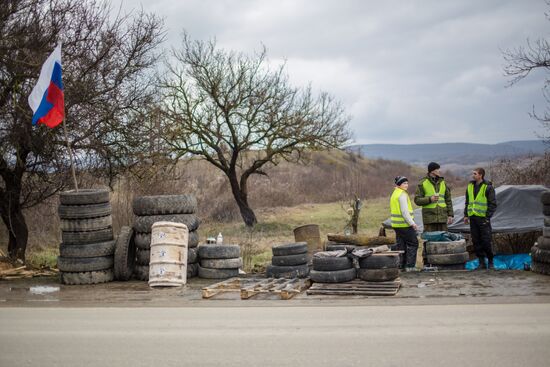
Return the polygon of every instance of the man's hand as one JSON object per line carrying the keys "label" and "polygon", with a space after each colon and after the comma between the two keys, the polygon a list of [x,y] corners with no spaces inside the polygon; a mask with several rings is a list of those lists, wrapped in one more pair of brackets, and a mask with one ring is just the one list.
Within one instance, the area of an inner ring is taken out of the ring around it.
{"label": "man's hand", "polygon": [[415,231],[418,231],[418,227],[417,224],[413,224],[412,227]]}
{"label": "man's hand", "polygon": [[430,197],[430,201],[433,203],[437,202],[438,201],[438,197],[434,195]]}
{"label": "man's hand", "polygon": [[453,223],[453,219],[455,219],[451,216],[449,216],[447,222],[448,225],[451,225]]}
{"label": "man's hand", "polygon": [[464,217],[464,222],[465,224],[469,224],[469,218],[468,217]]}

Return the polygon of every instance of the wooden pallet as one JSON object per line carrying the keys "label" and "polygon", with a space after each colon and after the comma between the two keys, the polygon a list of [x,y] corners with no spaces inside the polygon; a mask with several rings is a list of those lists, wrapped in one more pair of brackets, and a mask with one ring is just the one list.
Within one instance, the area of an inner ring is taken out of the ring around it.
{"label": "wooden pallet", "polygon": [[273,293],[279,295],[281,299],[288,300],[309,287],[312,283],[308,278],[304,279],[296,279],[254,278],[233,278],[202,288],[202,297],[208,299],[223,292],[240,292],[241,299],[248,299],[260,293]]}
{"label": "wooden pallet", "polygon": [[368,282],[357,279],[346,283],[314,283],[307,291],[307,295],[351,295],[374,296],[393,296],[397,294],[401,284],[400,278],[398,278],[393,281],[379,282]]}

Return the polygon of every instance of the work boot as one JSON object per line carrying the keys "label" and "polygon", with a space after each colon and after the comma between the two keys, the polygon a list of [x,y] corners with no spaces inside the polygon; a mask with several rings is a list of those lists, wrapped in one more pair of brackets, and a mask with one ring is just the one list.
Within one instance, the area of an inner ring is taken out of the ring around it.
{"label": "work boot", "polygon": [[494,262],[492,258],[488,260],[488,269],[491,270],[495,270],[494,263]]}
{"label": "work boot", "polygon": [[486,257],[479,257],[479,264],[477,268],[475,269],[478,270],[484,270],[486,269],[485,258]]}

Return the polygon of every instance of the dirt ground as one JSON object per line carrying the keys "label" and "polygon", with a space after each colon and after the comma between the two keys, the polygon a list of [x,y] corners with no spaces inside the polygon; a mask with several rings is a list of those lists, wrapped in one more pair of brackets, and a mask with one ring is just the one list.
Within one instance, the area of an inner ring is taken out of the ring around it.
{"label": "dirt ground", "polygon": [[145,281],[116,282],[86,286],[71,286],[61,285],[57,277],[45,277],[5,281],[0,281],[0,307],[197,307],[224,306],[235,307],[258,306],[292,306],[371,305],[443,304],[516,303],[550,303],[550,277],[526,271],[476,271],[472,272],[460,271],[439,272],[405,273],[401,274],[402,286],[397,295],[389,297],[341,296],[308,296],[304,292],[289,300],[281,300],[276,294],[259,294],[249,300],[241,300],[239,292],[230,292],[217,295],[210,299],[201,299],[201,288],[215,283],[213,280],[192,278],[184,288],[151,289]]}

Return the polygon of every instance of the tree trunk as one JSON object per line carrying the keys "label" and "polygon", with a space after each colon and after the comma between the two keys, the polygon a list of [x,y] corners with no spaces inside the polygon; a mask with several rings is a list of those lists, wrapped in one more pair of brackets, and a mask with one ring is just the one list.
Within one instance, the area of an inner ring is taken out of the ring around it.
{"label": "tree trunk", "polygon": [[10,197],[2,204],[1,213],[2,219],[8,231],[9,236],[8,249],[8,255],[10,259],[25,262],[25,255],[28,238],[28,228],[23,214],[17,198]]}
{"label": "tree trunk", "polygon": [[236,172],[229,172],[227,175],[229,179],[233,195],[239,208],[242,218],[244,222],[247,227],[252,227],[257,223],[257,219],[254,212],[250,207],[248,203],[246,185],[246,181],[240,185],[239,184],[236,174]]}

